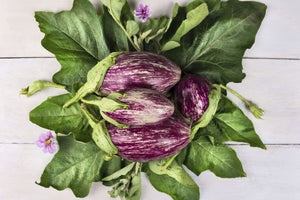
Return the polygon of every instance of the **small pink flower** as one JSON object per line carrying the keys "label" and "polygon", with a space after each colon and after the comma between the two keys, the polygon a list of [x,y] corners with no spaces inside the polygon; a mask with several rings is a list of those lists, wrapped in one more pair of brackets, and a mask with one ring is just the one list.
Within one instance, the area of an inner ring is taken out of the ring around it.
{"label": "small pink flower", "polygon": [[149,6],[148,5],[144,6],[142,5],[144,4],[139,4],[139,9],[134,11],[135,12],[135,16],[141,18],[143,22],[144,22],[149,18],[151,14],[149,10]]}
{"label": "small pink flower", "polygon": [[54,153],[56,150],[56,146],[55,148],[53,140],[53,136],[51,132],[52,131],[47,131],[49,132],[40,135],[39,140],[36,141],[36,145],[41,148],[43,148],[43,152],[45,153],[49,152],[50,153]]}

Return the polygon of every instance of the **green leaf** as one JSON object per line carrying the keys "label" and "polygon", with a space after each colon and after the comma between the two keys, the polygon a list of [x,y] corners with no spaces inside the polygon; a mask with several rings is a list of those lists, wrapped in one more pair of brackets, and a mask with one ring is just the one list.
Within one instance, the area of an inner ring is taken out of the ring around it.
{"label": "green leaf", "polygon": [[199,130],[198,135],[209,135],[214,137],[215,143],[220,144],[224,142],[229,141],[244,142],[250,144],[250,146],[257,147],[264,149],[266,149],[265,145],[264,145],[259,137],[256,133],[253,125],[250,119],[248,119],[240,109],[232,102],[226,97],[222,95],[221,101],[220,99],[218,110],[210,124],[204,128]]}
{"label": "green leaf", "polygon": [[[100,172],[102,175],[101,182],[102,180],[102,179],[111,175],[115,173],[128,165],[130,165],[132,162],[122,159],[119,158],[121,157],[115,156],[108,162],[110,163],[109,165],[105,165],[102,167]],[[112,186],[117,183],[121,179],[125,177],[126,176],[120,176],[120,177],[113,180],[107,181],[103,181],[102,184],[106,186]]]}
{"label": "green leaf", "polygon": [[104,34],[108,45],[111,52],[118,51],[130,51],[131,49],[127,36],[120,26],[117,24],[109,13],[106,7],[103,7],[104,10],[103,17]]}
{"label": "green leaf", "polygon": [[46,187],[50,187],[51,186],[58,190],[62,190],[66,188],[70,188],[72,190],[76,197],[84,197],[88,195],[92,182],[100,181],[103,176],[101,172],[102,168],[107,169],[107,166],[111,166],[114,167],[115,160],[107,162],[102,157],[105,153],[102,152],[93,142],[83,143],[75,141],[72,136],[59,136],[57,138],[59,146],[59,150],[50,163],[48,164],[43,173],[39,185]]}
{"label": "green leaf", "polygon": [[167,25],[169,23],[169,19],[167,17],[163,16],[157,19],[148,18],[148,21],[150,21],[146,24],[142,24],[141,29],[141,39],[145,39],[146,43],[149,43],[150,41],[151,40],[162,34],[166,31]]}
{"label": "green leaf", "polygon": [[102,181],[109,181],[117,179],[122,176],[126,175],[134,168],[135,164],[136,163],[132,163],[123,168],[108,176],[103,178]]}
{"label": "green leaf", "polygon": [[[135,33],[137,28],[139,29],[139,27],[135,26],[138,24],[133,25],[135,19],[130,9],[130,7],[126,0],[101,0],[103,4],[107,7],[107,9],[111,16],[125,34],[133,47],[137,50],[141,50],[140,46],[137,46],[133,41],[131,37],[133,32]],[[128,21],[132,21],[128,26],[127,28],[127,23]],[[131,33],[127,32],[130,31]]]}
{"label": "green leaf", "polygon": [[90,68],[94,66],[96,62],[107,56],[110,52],[105,39],[103,29],[102,18],[98,16],[96,11],[92,4],[87,0],[74,0],[73,8],[69,11],[65,11],[54,14],[50,12],[36,12],[35,17],[39,25],[41,31],[45,33],[45,36],[42,41],[42,46],[55,55],[63,68],[53,76],[53,82],[64,85],[70,90],[73,83],[86,81],[86,75]]}
{"label": "green leaf", "polygon": [[44,128],[48,129],[53,130],[57,133],[68,134],[72,132],[77,140],[86,142],[91,140],[92,129],[89,125],[87,120],[84,114],[81,110],[79,103],[74,104],[68,108],[63,108],[63,104],[73,96],[70,94],[65,94],[59,96],[51,97],[42,103],[30,112],[30,121]]}
{"label": "green leaf", "polygon": [[173,161],[171,165],[169,165],[167,169],[162,170],[163,165],[165,162],[164,158],[163,160],[161,160],[153,161],[149,162],[149,169],[153,172],[159,175],[161,175],[165,174],[173,178],[180,183],[189,186],[195,186],[195,184],[192,179],[186,172],[182,167],[183,166],[178,165],[176,161]]}
{"label": "green leaf", "polygon": [[125,196],[126,200],[140,200],[142,188],[141,179],[141,172],[139,172],[139,173],[132,177],[131,184],[127,195]]}
{"label": "green leaf", "polygon": [[126,25],[126,22],[129,20],[134,20],[134,17],[130,9],[130,7],[127,1],[125,0],[101,0],[102,3],[107,7],[109,12],[116,22],[120,22],[124,25]]}
{"label": "green leaf", "polygon": [[129,20],[128,22],[127,20],[126,29],[127,33],[128,31],[129,36],[132,36],[138,33],[139,31],[139,25],[133,20]]}
{"label": "green leaf", "polygon": [[242,177],[247,176],[243,170],[241,163],[238,158],[234,150],[224,145],[212,145],[210,141],[204,136],[202,136],[195,140],[190,143],[187,156],[185,162],[184,162],[187,167],[196,174],[198,175],[202,172],[206,170],[212,171],[215,175],[223,178],[227,178]]}
{"label": "green leaf", "polygon": [[209,105],[208,107],[202,116],[198,121],[194,122],[192,127],[191,130],[191,140],[192,140],[199,129],[207,126],[213,118],[217,110],[219,101],[221,97],[221,89],[218,85],[214,85],[215,89],[212,89],[208,97],[209,101]]}
{"label": "green leaf", "polygon": [[165,53],[166,56],[181,66],[182,70],[188,73],[197,74],[207,78],[214,83],[220,83],[225,84],[229,82],[240,82],[246,76],[242,71],[242,58],[246,49],[251,47],[254,42],[255,36],[265,15],[266,5],[256,2],[249,2],[229,1],[227,2],[222,2],[221,7],[218,11],[211,13],[201,24],[201,25],[189,32],[180,42],[180,47]]}
{"label": "green leaf", "polygon": [[101,0],[101,1],[105,6],[109,8],[109,11],[112,15],[113,16],[118,20],[121,21],[121,16],[122,10],[126,2],[126,0]]}
{"label": "green leaf", "polygon": [[215,11],[219,9],[221,4],[221,0],[201,0],[206,3],[208,7],[210,12],[211,12]]}
{"label": "green leaf", "polygon": [[[149,163],[149,168],[146,172],[149,179],[151,183],[158,191],[163,192],[170,195],[174,200],[199,200],[200,196],[199,192],[199,188],[195,182],[183,168],[174,161],[173,161],[171,166],[163,171],[160,170],[162,166],[157,162]],[[164,162],[160,163],[163,164]]]}
{"label": "green leaf", "polygon": [[[174,34],[163,46],[161,50],[163,51],[167,51],[169,50],[177,47],[180,46],[180,41],[183,36],[187,34],[190,30],[194,28],[202,22],[209,13],[206,3],[203,3],[193,9],[188,11],[186,15],[186,19],[183,21],[182,22]],[[189,7],[189,6],[190,5],[186,6]]]}

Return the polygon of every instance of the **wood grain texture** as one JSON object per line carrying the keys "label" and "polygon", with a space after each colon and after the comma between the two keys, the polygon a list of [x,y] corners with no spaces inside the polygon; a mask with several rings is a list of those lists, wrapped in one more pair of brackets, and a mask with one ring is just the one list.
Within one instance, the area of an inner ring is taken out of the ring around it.
{"label": "wood grain texture", "polygon": [[[198,177],[191,175],[200,186],[201,200],[270,200],[300,200],[299,172],[300,166],[300,129],[298,125],[300,117],[300,87],[298,83],[300,72],[300,28],[299,24],[300,14],[298,10],[300,6],[300,1],[296,0],[283,1],[279,0],[260,0],[268,5],[267,14],[257,35],[255,44],[252,49],[246,52],[246,57],[259,58],[273,58],[271,59],[243,59],[244,71],[248,75],[241,84],[229,84],[230,87],[265,109],[264,120],[258,120],[251,116],[242,103],[234,96],[229,94],[229,98],[241,107],[245,113],[252,120],[257,131],[265,144],[269,144],[266,151],[256,148],[251,148],[246,145],[231,145],[236,151],[243,164],[248,177],[235,179],[223,179],[215,177],[211,172],[204,172]],[[43,37],[34,18],[34,11],[51,11],[56,12],[72,8],[72,0],[28,0],[24,1],[16,0],[0,0],[0,22],[1,26],[0,37],[0,87],[1,91],[0,106],[0,200],[29,200],[76,199],[70,190],[57,191],[52,188],[48,189],[38,186],[33,182],[38,181],[43,169],[53,156],[42,152],[34,143],[45,130],[29,122],[28,113],[48,97],[65,93],[64,90],[49,88],[28,98],[18,95],[19,90],[37,79],[50,80],[52,75],[61,68],[55,58],[27,58],[31,57],[54,57],[42,47],[40,42]],[[183,5],[191,0],[164,1],[158,0],[129,0],[132,8],[137,7],[137,1],[150,5],[152,16],[156,17],[162,14],[169,14],[175,1]],[[158,192],[152,187],[145,176],[143,176],[142,200],[172,200],[169,196]],[[99,183],[93,183],[89,197],[83,199],[94,200],[112,200],[106,192],[111,188],[103,186]],[[100,0],[92,0],[93,4],[99,7]],[[14,57],[26,57],[23,59],[18,59]],[[3,57],[12,57],[7,60]]]}
{"label": "wood grain texture", "polygon": [[[40,42],[44,35],[39,31],[38,26],[34,18],[34,11],[49,11],[56,12],[72,8],[72,0],[54,0],[50,1],[44,0],[28,0],[24,1],[14,0],[0,0],[0,22],[1,26],[0,37],[0,57],[21,57],[54,56],[41,47]],[[290,0],[286,2],[279,0],[261,0],[260,2],[266,3],[268,7],[267,14],[257,35],[256,42],[252,49],[246,52],[246,56],[255,57],[297,58],[300,59],[300,28],[299,24],[300,14],[297,9],[300,7],[300,1],[296,0]],[[164,14],[170,14],[172,7],[176,1],[181,5],[184,5],[191,0],[162,1],[160,0],[143,1],[129,0],[132,9],[137,8],[137,2],[141,2],[150,5],[152,16],[157,17]],[[101,1],[96,0],[91,0],[98,9]]]}
{"label": "wood grain texture", "polygon": [[[300,185],[296,184],[300,177],[299,168],[300,170],[300,162],[296,162],[296,158],[300,156],[300,146],[267,146],[268,150],[266,151],[256,148],[251,148],[244,146],[233,146],[241,160],[248,177],[231,179],[222,179],[215,176],[211,172],[207,171],[203,173],[198,177],[192,174],[192,176],[200,187],[200,192],[201,200],[225,200],[223,199],[237,200],[241,199],[246,200],[266,200],[270,199],[275,200],[280,200],[284,199],[293,200],[300,200]],[[0,144],[0,163],[6,163],[0,165],[0,199],[7,200],[28,200],[75,199],[71,190],[57,191],[52,188],[44,188],[35,184],[34,181],[39,181],[40,175],[44,167],[51,159],[52,155],[45,154],[33,144],[22,144],[16,145]],[[155,191],[147,179],[145,175],[142,176],[142,195],[141,200],[151,200],[155,199],[164,200],[171,200],[171,198],[165,194]],[[112,200],[107,193],[110,188],[97,183],[93,183],[89,196],[82,199],[91,200]]]}

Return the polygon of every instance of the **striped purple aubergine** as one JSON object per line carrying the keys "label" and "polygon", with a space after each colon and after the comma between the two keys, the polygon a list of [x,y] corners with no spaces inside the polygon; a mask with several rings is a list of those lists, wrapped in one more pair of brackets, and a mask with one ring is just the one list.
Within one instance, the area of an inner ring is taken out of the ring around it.
{"label": "striped purple aubergine", "polygon": [[119,155],[123,158],[131,161],[140,162],[148,162],[148,161],[160,159],[171,156],[177,153],[182,149],[189,143],[190,137],[190,126],[181,118],[178,115],[174,114],[166,120],[157,125],[141,126],[132,126],[129,128],[122,129],[110,124],[107,125],[108,130],[111,138],[113,142],[119,151]]}
{"label": "striped purple aubergine", "polygon": [[129,89],[138,87],[143,88],[149,88],[157,91],[161,93],[165,93],[177,83],[180,79],[181,74],[181,70],[176,64],[164,57],[160,55],[149,52],[126,52],[120,54],[116,56],[116,63],[110,67],[106,74],[105,78],[102,85],[98,91],[107,94],[120,91],[125,89]]}
{"label": "striped purple aubergine", "polygon": [[190,124],[196,121],[201,118],[201,117],[208,107],[209,103],[208,95],[210,94],[210,89],[211,91],[212,87],[207,79],[204,79],[194,75],[186,75],[186,76],[182,78],[178,85],[176,87],[174,93],[175,105],[182,115],[190,120]]}
{"label": "striped purple aubergine", "polygon": [[129,108],[127,109],[120,108],[111,113],[112,112],[104,112],[107,116],[123,124],[132,125],[147,125],[156,124],[168,118],[173,114],[174,110],[174,106],[172,102],[166,97],[158,92],[151,89],[141,88],[133,88],[135,89],[130,89],[122,91],[122,93],[126,93],[126,96],[117,98],[119,101],[129,105]]}

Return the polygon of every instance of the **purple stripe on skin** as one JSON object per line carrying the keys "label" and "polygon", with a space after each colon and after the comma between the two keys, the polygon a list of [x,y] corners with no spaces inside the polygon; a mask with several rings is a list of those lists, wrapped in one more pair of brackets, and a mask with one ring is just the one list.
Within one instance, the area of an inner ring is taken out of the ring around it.
{"label": "purple stripe on skin", "polygon": [[161,93],[165,93],[177,83],[180,79],[181,74],[181,70],[176,64],[164,57],[160,55],[148,52],[127,52],[118,55],[116,61],[114,65],[110,67],[107,73],[102,85],[99,90],[100,92],[108,94],[113,92],[117,92],[126,89],[136,88],[136,87],[153,89]]}
{"label": "purple stripe on skin", "polygon": [[182,149],[189,143],[190,137],[190,128],[188,124],[182,119],[177,115],[173,114],[171,117],[157,125],[141,126],[132,126],[126,129],[122,129],[114,126],[108,123],[108,130],[111,138],[113,142],[119,150],[119,154],[122,158],[133,161],[138,162],[146,162],[163,158],[171,156],[177,153]]}
{"label": "purple stripe on skin", "polygon": [[118,100],[130,106],[128,109],[118,109],[111,113],[107,112],[104,112],[107,116],[121,123],[129,125],[147,125],[156,124],[166,119],[172,115],[174,111],[174,106],[172,102],[162,94],[161,94],[156,91],[150,89],[140,88],[135,88],[129,90],[121,91],[127,94],[125,97],[118,98]]}
{"label": "purple stripe on skin", "polygon": [[203,114],[206,110],[209,104],[208,96],[212,87],[207,79],[203,79],[198,77],[199,76],[191,75],[187,75],[183,78],[182,78],[178,85],[176,86],[175,91],[175,104],[178,109],[184,117],[188,118],[191,122],[192,123],[197,120],[200,119]]}

